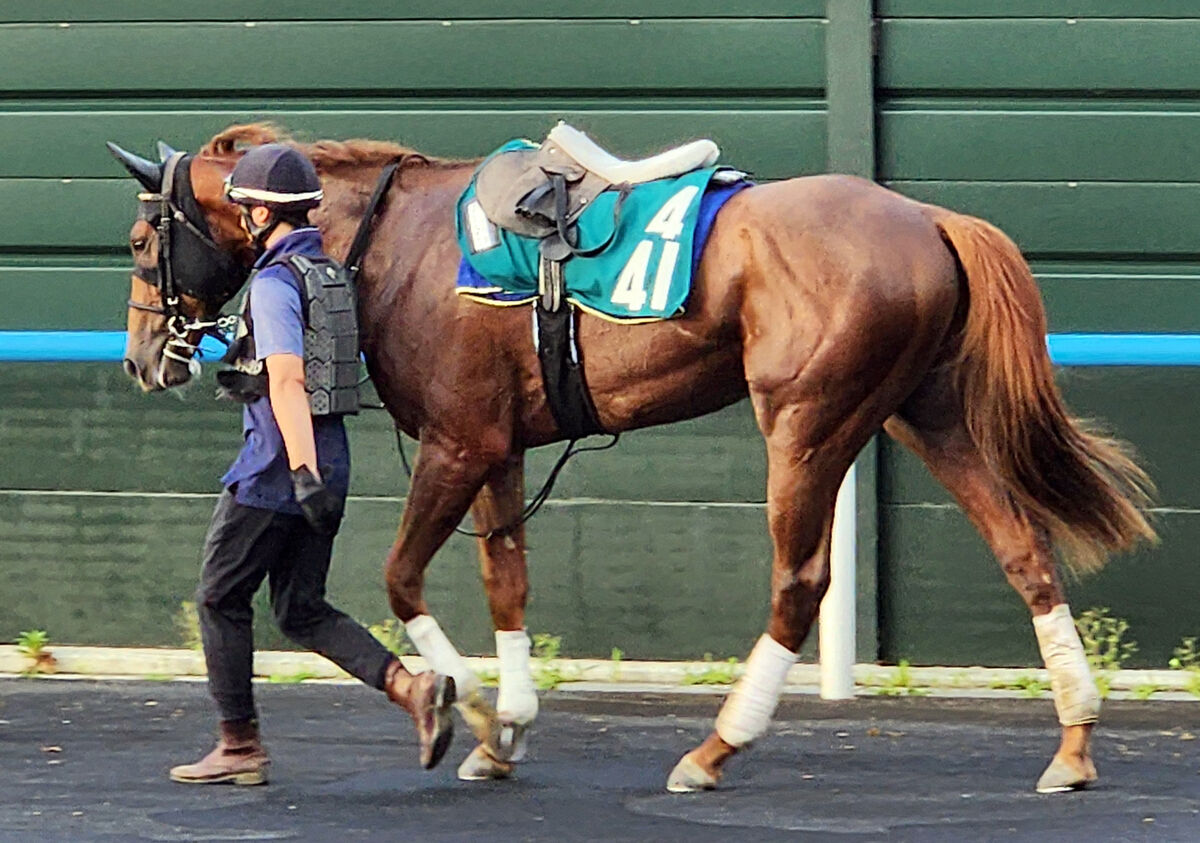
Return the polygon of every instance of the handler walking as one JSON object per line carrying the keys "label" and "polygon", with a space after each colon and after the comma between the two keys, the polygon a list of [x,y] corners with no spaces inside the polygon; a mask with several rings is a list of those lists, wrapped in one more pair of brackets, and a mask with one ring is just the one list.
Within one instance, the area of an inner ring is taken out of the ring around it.
{"label": "handler walking", "polygon": [[[307,367],[311,381],[306,384],[306,362],[313,362],[311,346],[340,347],[336,321],[312,295],[326,278],[344,280],[323,252],[321,234],[307,219],[324,195],[316,171],[306,157],[287,145],[269,144],[250,149],[233,170],[225,192],[241,208],[242,225],[258,253],[237,340],[231,352],[236,370],[222,373],[221,382],[229,396],[245,402],[243,447],[228,473],[207,534],[197,604],[210,690],[220,714],[220,737],[215,749],[197,763],[174,767],[169,774],[176,782],[258,784],[267,782],[268,756],[260,739],[252,686],[252,596],[267,578],[271,603],[279,629],[295,642],[326,657],[410,712],[419,733],[421,765],[428,770],[440,761],[453,735],[449,709],[456,698],[453,678],[430,672],[412,675],[367,630],[324,600],[333,541],[343,514],[351,465],[342,414],[357,411],[357,400],[329,373],[337,369],[336,355]],[[353,338],[357,332],[352,305],[348,311]],[[357,374],[357,343],[354,339],[351,361]]]}

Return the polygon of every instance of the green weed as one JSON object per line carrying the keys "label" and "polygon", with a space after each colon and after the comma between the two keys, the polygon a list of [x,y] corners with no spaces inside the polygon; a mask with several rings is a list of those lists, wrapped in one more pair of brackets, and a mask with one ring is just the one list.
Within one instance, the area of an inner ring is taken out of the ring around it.
{"label": "green weed", "polygon": [[395,618],[389,618],[379,623],[368,626],[368,631],[386,648],[394,655],[398,657],[409,655],[415,652],[413,647],[406,634],[404,626]]}
{"label": "green weed", "polygon": [[1124,639],[1130,625],[1123,619],[1110,615],[1108,607],[1094,607],[1082,613],[1075,621],[1087,660],[1102,698],[1107,698],[1111,690],[1111,673],[1119,669],[1138,649],[1136,642]]}
{"label": "green weed", "polygon": [[1150,683],[1144,683],[1136,686],[1131,690],[1137,700],[1148,700],[1154,694],[1165,689],[1163,687]]}
{"label": "green weed", "polygon": [[550,690],[565,682],[579,681],[578,669],[564,667],[559,661],[562,650],[562,637],[546,633],[535,633],[532,638],[532,654],[534,661],[532,672],[536,686],[541,690]]}
{"label": "green weed", "polygon": [[176,630],[180,637],[184,648],[192,650],[202,650],[202,641],[196,604],[191,601],[182,601],[173,619]]}
{"label": "green weed", "polygon": [[611,680],[615,682],[620,680],[620,672],[621,662],[623,658],[623,651],[617,647],[613,647],[611,651]]}
{"label": "green weed", "polygon": [[1169,662],[1169,668],[1186,671],[1190,674],[1185,689],[1194,696],[1200,697],[1200,652],[1197,648],[1197,637],[1184,637],[1180,645],[1174,649],[1173,656]]}
{"label": "green weed", "polygon": [[930,689],[917,686],[912,676],[909,662],[905,660],[900,660],[891,675],[875,688],[874,693],[881,696],[925,696],[931,693]]}
{"label": "green weed", "polygon": [[1030,675],[1024,675],[1010,681],[996,681],[991,684],[992,688],[1023,691],[1028,696],[1037,698],[1050,689],[1050,683]]}
{"label": "green weed", "polygon": [[47,648],[49,640],[48,633],[44,630],[35,629],[21,632],[16,639],[16,645],[19,653],[31,661],[23,672],[26,675],[35,675],[53,673],[57,667],[55,658]]}
{"label": "green weed", "polygon": [[273,684],[297,684],[308,680],[317,678],[317,674],[306,670],[302,670],[295,673],[289,674],[273,674],[268,677],[268,681]]}
{"label": "green weed", "polygon": [[743,669],[737,658],[731,657],[721,662],[714,662],[712,653],[705,653],[703,660],[707,666],[698,670],[688,670],[682,680],[683,685],[731,685],[742,675]]}

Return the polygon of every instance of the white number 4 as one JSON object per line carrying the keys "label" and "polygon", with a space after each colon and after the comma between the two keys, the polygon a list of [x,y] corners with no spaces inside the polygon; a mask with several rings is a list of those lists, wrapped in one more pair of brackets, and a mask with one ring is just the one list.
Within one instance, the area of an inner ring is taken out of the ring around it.
{"label": "white number 4", "polygon": [[665,240],[675,240],[683,230],[685,215],[700,188],[696,184],[680,190],[663,205],[644,230],[649,234],[657,234]]}

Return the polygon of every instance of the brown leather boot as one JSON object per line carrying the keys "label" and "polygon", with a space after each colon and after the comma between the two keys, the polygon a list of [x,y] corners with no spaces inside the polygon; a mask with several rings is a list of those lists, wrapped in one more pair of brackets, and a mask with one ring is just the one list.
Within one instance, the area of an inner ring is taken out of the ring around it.
{"label": "brown leather boot", "polygon": [[220,726],[220,736],[216,747],[197,763],[173,767],[170,771],[170,778],[176,782],[203,784],[229,782],[238,785],[258,785],[267,783],[268,756],[260,741],[257,722],[252,720],[242,721],[221,721]]}
{"label": "brown leather boot", "polygon": [[431,769],[439,763],[449,746],[453,735],[451,708],[456,698],[455,681],[450,677],[429,671],[414,675],[408,673],[397,659],[389,664],[385,678],[385,692],[390,700],[405,709],[413,718],[420,744],[420,764],[425,769]]}

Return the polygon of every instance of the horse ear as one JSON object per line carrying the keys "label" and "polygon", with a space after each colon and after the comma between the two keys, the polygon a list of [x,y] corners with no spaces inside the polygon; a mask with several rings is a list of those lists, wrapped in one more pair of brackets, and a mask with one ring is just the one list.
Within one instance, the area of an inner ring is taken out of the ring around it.
{"label": "horse ear", "polygon": [[161,189],[162,177],[162,166],[128,152],[111,142],[106,142],[106,146],[112,155],[148,190],[152,192],[157,192]]}
{"label": "horse ear", "polygon": [[176,154],[176,150],[164,141],[158,140],[156,146],[156,150],[161,163],[165,163],[172,155]]}

